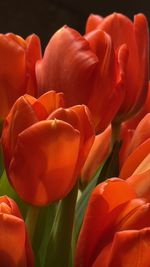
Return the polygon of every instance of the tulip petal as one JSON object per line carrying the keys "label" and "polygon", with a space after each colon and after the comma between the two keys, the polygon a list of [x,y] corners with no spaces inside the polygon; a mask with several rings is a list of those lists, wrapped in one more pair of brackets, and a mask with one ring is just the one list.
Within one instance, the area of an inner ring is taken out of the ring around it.
{"label": "tulip petal", "polygon": [[[128,57],[128,51],[125,45],[121,46],[118,50],[117,59],[116,61],[116,57],[113,46],[110,36],[103,31],[98,30],[88,33],[85,37],[89,43],[92,50],[97,56],[99,60],[99,63],[97,67],[97,76],[94,82],[93,87],[93,93],[92,93],[88,103],[88,106],[94,116],[95,124],[99,126],[96,127],[101,130],[105,129],[113,118],[120,107],[124,97],[123,83],[124,81],[124,73]],[[109,108],[106,113],[106,111],[105,98],[109,104]],[[98,100],[99,96],[99,101],[98,105],[94,105]],[[107,77],[109,72],[109,78]],[[102,115],[105,114],[105,117]]]}
{"label": "tulip petal", "polygon": [[89,152],[94,141],[95,134],[94,133],[94,128],[93,123],[90,112],[89,111],[87,107],[83,105],[79,105],[66,109],[60,108],[53,112],[49,117],[49,119],[54,119],[54,118],[65,121],[66,122],[72,125],[75,129],[79,130],[80,134],[80,147],[78,165],[77,175],[78,175],[86,159]]}
{"label": "tulip petal", "polygon": [[41,51],[41,47],[40,40],[38,36],[34,34],[32,34],[26,38],[26,51],[25,49],[26,57],[26,70],[28,74],[28,78],[27,85],[26,84],[27,89],[26,92],[31,95],[38,96],[37,84],[35,74],[35,65],[38,59],[39,60],[40,60],[42,56]]}
{"label": "tulip petal", "polygon": [[87,184],[90,180],[102,162],[106,157],[109,151],[109,146],[111,129],[109,126],[104,132],[96,136],[94,142],[90,151],[87,159],[82,169],[81,174],[81,180],[83,184]]}
{"label": "tulip petal", "polygon": [[63,93],[57,93],[54,91],[48,91],[48,92],[42,95],[38,98],[38,101],[43,105],[46,110],[48,115],[52,113],[55,110],[59,108],[64,106],[64,100],[63,95],[64,97]]}
{"label": "tulip petal", "polygon": [[148,138],[145,142],[138,146],[129,156],[124,163],[121,169],[119,176],[120,178],[125,179],[131,176],[144,158],[149,154],[150,148],[150,138]]}
{"label": "tulip petal", "polygon": [[67,106],[72,106],[78,104],[86,103],[89,96],[89,90],[91,89],[94,76],[95,67],[97,64],[98,60],[95,54],[91,50],[88,43],[79,33],[72,29],[66,26],[57,31],[50,40],[45,50],[43,59],[36,64],[36,72],[38,87],[43,90],[41,94],[45,91],[50,90],[54,90],[57,92],[63,92],[65,96]]}
{"label": "tulip petal", "polygon": [[[125,76],[125,82],[126,96],[119,112],[119,116],[123,117],[128,111],[128,116],[132,114],[137,112],[144,102],[147,92],[148,74],[147,76],[148,70],[148,29],[146,19],[143,14],[138,14],[135,18],[134,23],[124,15],[118,13],[114,13],[106,17],[105,17],[97,28],[106,31],[112,38],[115,49],[117,49],[121,44],[126,44],[129,50],[129,57],[126,71]],[[140,42],[142,38],[143,42]],[[141,72],[141,67],[143,71]]]}
{"label": "tulip petal", "polygon": [[99,16],[100,15],[91,14],[88,18],[86,24],[86,31],[85,29],[86,34],[96,29],[100,24],[103,20],[103,17]]}
{"label": "tulip petal", "polygon": [[149,165],[150,161],[150,154],[148,154],[140,164],[134,172],[127,180],[132,186],[136,192],[137,196],[146,198],[149,202],[150,200],[150,169]]}
{"label": "tulip petal", "polygon": [[0,214],[0,237],[1,235],[0,242],[0,250],[1,266],[5,266],[10,267],[14,266],[22,267],[26,267],[26,263],[25,254],[23,254],[24,250],[25,240],[25,230],[23,221],[20,219],[6,214],[4,215]]}
{"label": "tulip petal", "polygon": [[[120,179],[110,179],[98,185],[94,190],[90,198],[87,208],[82,227],[79,236],[77,244],[76,257],[76,261],[75,266],[77,267],[82,266],[86,267],[90,267],[97,256],[99,252],[100,247],[104,247],[104,239],[106,243],[106,236],[103,236],[105,230],[109,228],[110,226],[113,227],[112,224],[122,208],[122,204],[126,203],[129,200],[137,196],[129,185],[124,181]],[[111,239],[111,229],[107,235],[107,239]],[[113,212],[111,211],[116,210]],[[114,209],[117,208],[117,210]]]}
{"label": "tulip petal", "polygon": [[[38,119],[34,111],[29,103],[26,99],[28,97],[24,96],[18,99],[12,108],[10,112],[5,121],[2,136],[2,141],[4,154],[5,160],[6,169],[8,172],[8,167],[15,147],[16,145],[16,140],[19,133],[31,125],[38,121]],[[34,100],[34,98],[30,96],[31,97],[29,98]]]}
{"label": "tulip petal", "polygon": [[[76,181],[76,177],[74,177],[78,157],[79,147],[79,132],[70,125],[62,121],[56,120],[50,120],[48,121],[41,121],[28,128],[19,134],[15,151],[9,169],[9,178],[17,192],[24,201],[31,203],[34,205],[45,205],[64,197],[72,188]],[[32,150],[32,161],[30,156]],[[71,146],[71,154],[67,152],[70,151]]]}
{"label": "tulip petal", "polygon": [[121,164],[122,165],[130,154],[140,145],[149,138],[150,138],[150,113],[144,116],[144,117],[139,123],[137,127],[134,131],[135,132],[129,130],[125,137],[124,135],[123,138],[123,144],[121,148],[120,154],[120,158]]}
{"label": "tulip petal", "polygon": [[[16,43],[13,39],[9,38],[2,34],[0,34],[0,59],[1,57],[0,64],[0,114],[2,118],[5,117],[8,112],[8,111],[18,96],[20,96],[20,89],[23,85],[25,81],[25,57],[23,48]],[[22,94],[25,93],[25,88],[22,90]],[[10,90],[12,91],[10,94]]]}
{"label": "tulip petal", "polygon": [[[130,231],[125,231],[116,233],[115,237],[111,245],[112,246],[110,246],[106,248],[105,257],[107,254],[107,261],[105,262],[102,254],[99,255],[92,267],[97,267],[101,266],[106,267],[112,267],[117,266],[122,267],[131,266],[135,267],[140,266],[145,267],[149,267],[149,257],[150,235],[150,228],[145,228],[139,231],[134,230]],[[104,262],[105,264],[102,263]]]}
{"label": "tulip petal", "polygon": [[[134,30],[135,38],[137,46],[139,57],[139,63],[140,73],[138,81],[139,83],[139,89],[137,92],[136,98],[135,101],[135,105],[133,108],[135,111],[136,112],[140,109],[146,98],[148,90],[149,68],[148,69],[149,63],[149,41],[148,24],[146,18],[143,14],[139,14],[134,17]],[[140,41],[143,40],[142,42]]]}

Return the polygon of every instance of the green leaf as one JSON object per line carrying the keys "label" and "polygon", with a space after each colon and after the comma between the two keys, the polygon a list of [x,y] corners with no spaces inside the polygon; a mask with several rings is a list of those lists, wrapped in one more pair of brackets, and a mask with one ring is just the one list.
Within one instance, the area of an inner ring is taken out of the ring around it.
{"label": "green leaf", "polygon": [[40,209],[38,220],[35,231],[35,236],[33,242],[33,249],[35,253],[36,257],[38,257],[39,261],[39,263],[34,265],[37,267],[43,267],[44,265],[47,249],[48,244],[49,242],[51,231],[56,213],[57,207],[57,203],[53,203],[53,204],[44,207]]}
{"label": "green leaf", "polygon": [[55,219],[53,225],[47,251],[46,259],[44,267],[54,266],[57,267],[71,267],[70,265],[71,261],[70,254],[72,254],[71,248],[72,234],[74,218],[75,207],[76,203],[78,188],[78,183],[77,183],[68,195],[60,201],[57,211]]}

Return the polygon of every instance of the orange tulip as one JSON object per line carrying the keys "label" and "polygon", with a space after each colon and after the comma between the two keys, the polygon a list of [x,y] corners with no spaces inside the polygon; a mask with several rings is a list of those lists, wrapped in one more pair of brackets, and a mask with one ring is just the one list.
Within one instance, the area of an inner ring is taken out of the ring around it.
{"label": "orange tulip", "polygon": [[[94,140],[94,132],[91,120],[86,107],[82,106],[71,107],[69,110],[59,109],[62,104],[62,94],[53,92],[49,92],[37,99],[28,95],[22,96],[17,100],[5,121],[2,136],[2,142],[6,169],[9,180],[16,191],[23,200],[32,204],[40,206],[56,201],[66,196],[73,187],[76,182],[78,172],[83,164]],[[53,112],[56,108],[56,114]]]}
{"label": "orange tulip", "polygon": [[41,50],[39,38],[34,34],[27,37],[26,40],[22,39],[20,36],[10,33],[7,34],[0,34],[0,94],[0,119],[4,119],[8,113],[13,104],[17,98],[26,93],[37,96],[37,87],[35,75],[35,62],[41,58]]}
{"label": "orange tulip", "polygon": [[32,252],[27,236],[24,222],[22,218],[14,201],[7,197],[8,196],[3,196],[1,197],[0,198],[0,266],[5,267],[30,267],[34,266],[33,261],[33,256]]}
{"label": "orange tulip", "polygon": [[97,267],[101,266],[106,267],[112,267],[119,266],[123,267],[130,266],[137,266],[137,261],[140,267],[149,267],[149,254],[148,250],[150,243],[150,204],[143,199],[137,198],[135,193],[132,188],[127,182],[117,178],[113,178],[105,181],[97,186],[93,191],[90,198],[79,236],[77,244],[75,262],[75,267]]}
{"label": "orange tulip", "polygon": [[65,95],[66,105],[68,107],[79,104],[83,104],[87,105],[91,112],[94,120],[95,125],[99,131],[103,131],[114,117],[122,102],[124,95],[123,86],[124,78],[124,74],[128,53],[126,46],[122,45],[115,52],[113,46],[110,36],[101,30],[97,30],[84,36],[82,36],[76,31],[66,26],[64,26],[53,35],[46,48],[44,54],[43,59],[37,62],[36,67],[36,76],[39,90],[41,90],[41,94],[49,89],[50,90],[54,90],[58,92],[62,91]]}
{"label": "orange tulip", "polygon": [[149,47],[148,41],[149,38],[147,20],[143,14],[139,14],[134,17],[134,22],[133,22],[125,16],[118,13],[114,13],[104,18],[100,17],[97,15],[90,15],[87,21],[86,28],[86,32],[88,34],[94,30],[101,30],[107,32],[111,38],[115,49],[119,49],[120,45],[126,44],[129,51],[129,55],[126,69],[124,75],[124,82],[125,96],[120,108],[116,116],[116,120],[121,121],[125,120],[137,113],[143,105],[147,94],[148,84],[148,78],[149,74],[148,67],[149,57],[148,53]]}

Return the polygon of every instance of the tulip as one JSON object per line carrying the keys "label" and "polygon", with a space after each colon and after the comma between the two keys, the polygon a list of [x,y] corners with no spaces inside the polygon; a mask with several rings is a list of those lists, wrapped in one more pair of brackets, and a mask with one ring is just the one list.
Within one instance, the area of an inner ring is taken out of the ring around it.
{"label": "tulip", "polygon": [[28,36],[24,41],[20,36],[10,33],[6,34],[0,34],[0,89],[0,119],[3,120],[6,116],[17,98],[26,93],[37,96],[37,87],[35,75],[35,62],[41,58],[41,50],[39,38],[35,34]]}
{"label": "tulip", "polygon": [[117,178],[113,178],[105,181],[97,186],[93,191],[90,197],[81,229],[77,244],[75,262],[75,267],[97,267],[101,266],[106,267],[122,266],[120,267],[133,266],[137,266],[137,262],[142,267],[149,267],[149,254],[148,250],[150,242],[150,205],[145,199],[137,198],[136,194],[132,188],[127,182]]}
{"label": "tulip", "polygon": [[0,196],[0,266],[5,267],[30,267],[34,266],[33,261],[33,256],[32,252],[27,236],[24,222],[18,210],[17,206],[13,200],[6,196],[2,196],[1,198]]}
{"label": "tulip", "polygon": [[46,48],[44,54],[43,59],[36,63],[36,77],[39,91],[42,95],[48,89],[58,92],[62,91],[65,96],[65,104],[67,108],[74,105],[83,104],[87,105],[92,114],[95,125],[97,131],[103,131],[108,125],[114,117],[120,106],[123,100],[124,94],[123,87],[124,79],[124,75],[128,54],[126,46],[122,45],[115,52],[110,36],[103,31],[97,30],[84,36],[82,36],[76,31],[66,26],[64,26],[53,35]]}
{"label": "tulip", "polygon": [[3,130],[2,137],[2,143],[7,174],[10,182],[20,197],[25,201],[33,205],[41,206],[58,200],[66,196],[71,190],[75,184],[79,171],[85,160],[94,140],[94,131],[89,112],[86,107],[82,106],[73,107],[67,110],[60,108],[63,105],[62,94],[51,91],[43,95],[37,99],[29,95],[22,96],[17,100],[6,119]]}
{"label": "tulip", "polygon": [[147,20],[143,14],[139,14],[134,17],[134,22],[133,22],[125,16],[118,13],[114,13],[104,18],[100,17],[97,15],[90,15],[87,21],[86,28],[86,33],[94,32],[92,31],[97,30],[101,30],[106,32],[111,38],[115,49],[119,49],[122,44],[126,44],[129,51],[129,55],[127,64],[126,69],[124,75],[124,84],[125,96],[123,101],[117,113],[115,120],[120,122],[121,121],[126,120],[138,112],[143,105],[146,98],[148,86],[148,77],[149,73],[148,66],[149,59],[148,50],[149,46],[148,41],[149,38]]}

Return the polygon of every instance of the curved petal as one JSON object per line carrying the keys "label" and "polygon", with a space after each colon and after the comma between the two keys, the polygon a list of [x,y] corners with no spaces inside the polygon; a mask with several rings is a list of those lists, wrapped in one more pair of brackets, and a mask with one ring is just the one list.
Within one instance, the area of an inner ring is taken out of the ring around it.
{"label": "curved petal", "polygon": [[90,14],[86,22],[86,28],[85,30],[86,34],[94,30],[99,26],[103,19],[103,17],[98,15],[92,14]]}
{"label": "curved petal", "polygon": [[82,169],[81,174],[81,183],[84,185],[88,183],[102,162],[106,157],[109,151],[110,136],[111,132],[111,128],[109,126],[104,132],[98,135],[96,135],[94,142],[88,156],[86,161]]}
{"label": "curved petal", "polygon": [[39,37],[35,34],[31,34],[33,35],[28,36],[25,41],[26,41],[26,48],[25,52],[26,56],[26,71],[28,74],[27,79],[27,83],[26,88],[27,86],[26,92],[31,95],[38,96],[38,92],[36,79],[35,74],[35,66],[36,62],[42,58],[41,50],[41,46]]}
{"label": "curved petal", "polygon": [[[135,39],[138,51],[139,59],[139,74],[138,81],[139,85],[135,101],[135,104],[132,108],[134,113],[137,113],[140,109],[144,103],[145,100],[148,92],[148,88],[149,70],[149,36],[148,25],[146,17],[142,14],[137,14],[139,15],[135,15],[134,20],[134,29]],[[143,40],[142,42],[140,41]],[[141,71],[142,68],[142,73]],[[132,109],[131,111],[132,114]]]}
{"label": "curved petal", "polygon": [[0,196],[0,213],[11,214],[19,218],[22,218],[17,206],[15,202],[7,196]]}
{"label": "curved petal", "polygon": [[60,108],[53,112],[49,117],[49,119],[54,119],[54,118],[65,121],[66,122],[70,124],[76,129],[80,132],[80,148],[79,152],[78,161],[77,175],[78,175],[86,159],[89,152],[94,141],[94,136],[95,138],[93,123],[91,117],[91,115],[87,107],[83,105],[76,105],[78,106],[74,106],[67,109]]}
{"label": "curved petal", "polygon": [[[127,114],[123,114],[128,112],[128,116],[135,113],[140,109],[144,102],[146,97],[147,92],[148,78],[148,28],[146,18],[141,14],[135,15],[134,23],[125,16],[118,13],[114,13],[104,18],[97,29],[105,30],[112,38],[115,49],[116,49],[122,44],[126,43],[129,50],[129,58],[128,62],[125,76],[125,80],[126,96],[119,112],[118,116],[127,116]],[[143,71],[141,74],[141,67],[142,66]],[[144,40],[141,45],[141,39]]]}
{"label": "curved petal", "polygon": [[[99,126],[96,127],[101,131],[105,129],[114,117],[120,107],[124,97],[124,91],[123,87],[124,79],[124,74],[128,57],[128,51],[126,46],[124,45],[119,48],[116,56],[113,47],[112,41],[109,35],[103,31],[97,30],[91,32],[85,36],[89,43],[92,50],[97,56],[99,60],[99,63],[97,67],[97,75],[94,84],[93,89],[93,93],[92,93],[88,103],[88,106],[94,116],[95,124]],[[106,99],[109,104],[109,108],[108,110],[105,103]],[[100,98],[99,103],[97,102]],[[107,76],[109,72],[109,77]]]}
{"label": "curved petal", "polygon": [[26,267],[26,258],[24,246],[25,244],[25,229],[23,220],[11,215],[3,214],[0,213],[0,237],[1,235],[0,242],[0,251],[1,265],[10,267],[14,266],[22,267]]}
{"label": "curved petal", "polygon": [[119,177],[125,179],[131,176],[139,165],[143,160],[150,152],[150,138],[148,138],[148,139],[134,150],[129,156],[124,163],[120,171]]}
{"label": "curved petal", "polygon": [[[89,201],[84,219],[77,243],[76,256],[75,267],[82,266],[86,267],[90,267],[95,259],[98,255],[100,248],[104,247],[106,241],[111,238],[111,232],[115,219],[122,209],[122,205],[128,201],[136,196],[132,188],[124,181],[120,179],[110,179],[98,185],[93,191]],[[104,234],[107,228],[107,238]],[[110,231],[108,229],[111,228]]]}
{"label": "curved petal", "polygon": [[150,139],[150,113],[149,113],[144,116],[144,117],[139,123],[134,132],[129,130],[125,137],[123,141],[123,144],[121,148],[120,154],[120,158],[121,164],[125,161],[130,154],[140,145],[145,142],[149,137]]}
{"label": "curved petal", "polygon": [[2,142],[4,154],[5,164],[7,172],[8,172],[9,164],[14,151],[15,145],[16,147],[16,142],[18,134],[31,125],[38,121],[38,119],[34,111],[34,110],[27,99],[27,98],[33,101],[35,100],[33,97],[21,96],[15,103],[8,115],[4,123],[4,125],[2,135]]}
{"label": "curved petal", "polygon": [[16,204],[13,200],[6,196],[2,196],[1,198],[0,196],[0,237],[1,235],[0,242],[0,262],[1,266],[5,267],[17,267],[15,266],[22,267],[31,267],[34,265],[33,262],[33,256],[32,252],[27,236],[24,222],[22,219]]}
{"label": "curved petal", "polygon": [[78,120],[79,124],[77,129],[80,131],[80,148],[79,157],[78,168],[78,172],[80,172],[87,157],[91,148],[95,138],[94,125],[93,121],[92,120],[91,114],[88,108],[84,105],[78,105],[70,108],[75,113],[78,118]]}
{"label": "curved petal", "polygon": [[[54,119],[56,120],[42,121],[37,123],[20,133],[17,139],[16,148],[11,161],[9,171],[9,178],[16,191],[23,200],[34,205],[45,205],[64,197],[72,188],[76,181],[75,173],[79,149],[79,132],[70,125],[64,122]],[[32,161],[30,156],[32,150]],[[35,169],[34,166],[38,166]]]}
{"label": "curved petal", "polygon": [[127,180],[132,186],[136,192],[137,196],[146,198],[150,203],[150,166],[149,168],[150,162],[150,154],[148,154],[140,164],[134,172]]}
{"label": "curved petal", "polygon": [[[23,88],[22,87],[25,81],[25,56],[24,49],[19,45],[12,39],[2,34],[0,34],[0,59],[1,57],[0,64],[0,113],[0,117],[3,118],[6,116],[9,110],[14,102],[20,95],[25,93],[25,88]],[[20,88],[21,88],[21,94],[20,92]],[[10,87],[11,89],[11,94],[10,91]]]}
{"label": "curved petal", "polygon": [[48,92],[42,95],[38,98],[38,101],[43,105],[46,110],[48,115],[52,113],[55,110],[59,108],[64,106],[64,97],[63,93],[57,93],[54,91],[48,91]]}
{"label": "curved petal", "polygon": [[38,84],[38,88],[42,90],[41,93],[48,90],[54,90],[57,92],[63,92],[65,96],[67,106],[71,106],[77,104],[81,104],[86,103],[89,96],[95,74],[94,75],[95,70],[98,60],[95,54],[91,50],[88,43],[79,33],[72,29],[66,26],[64,26],[53,35],[48,44],[45,50],[43,59],[36,64],[36,75]]}
{"label": "curved petal", "polygon": [[[97,267],[101,266],[106,267],[111,267],[118,266],[122,267],[131,266],[135,267],[140,266],[145,267],[149,267],[149,257],[150,235],[150,228],[145,228],[139,231],[135,230],[129,231],[124,231],[116,233],[115,237],[111,245],[108,245],[110,246],[106,248],[105,255],[103,251],[98,257],[92,267]],[[104,260],[104,255],[107,256],[107,261]]]}
{"label": "curved petal", "polygon": [[133,117],[131,117],[131,119],[125,122],[126,127],[129,129],[135,129],[139,123],[144,117],[147,113],[150,113],[150,104],[149,106],[150,100],[150,81],[149,83],[148,92],[146,100],[144,104],[138,113]]}

